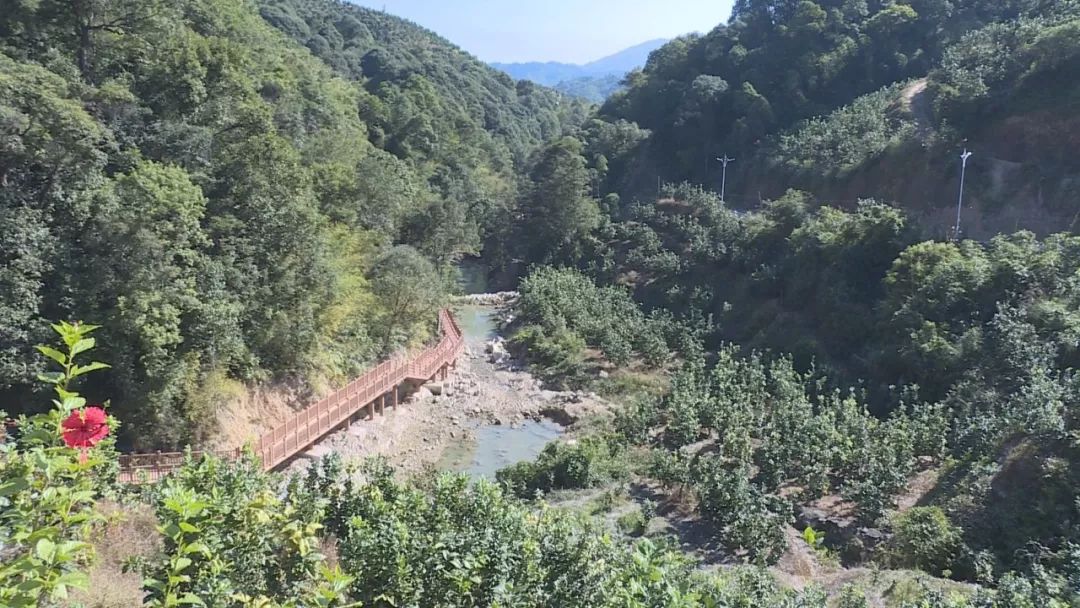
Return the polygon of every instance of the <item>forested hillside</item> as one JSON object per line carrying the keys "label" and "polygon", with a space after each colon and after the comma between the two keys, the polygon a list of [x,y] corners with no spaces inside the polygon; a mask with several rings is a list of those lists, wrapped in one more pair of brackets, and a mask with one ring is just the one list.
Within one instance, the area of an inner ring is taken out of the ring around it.
{"label": "forested hillside", "polygon": [[[581,119],[581,108],[549,90],[514,83],[429,33],[384,14],[323,2],[266,3],[261,14],[305,41],[340,74],[268,25],[252,2],[186,0],[182,2],[88,0],[71,6],[62,2],[15,3],[0,14],[0,116],[4,145],[0,168],[0,228],[5,236],[0,275],[0,387],[10,399],[25,392],[40,367],[27,363],[50,319],[88,319],[100,323],[116,372],[103,387],[127,422],[127,438],[139,447],[181,446],[214,433],[214,409],[236,391],[234,383],[284,379],[305,388],[318,379],[340,381],[406,341],[423,337],[445,290],[448,265],[464,254],[478,254],[484,239],[515,204],[517,171],[535,147]],[[383,306],[391,289],[422,303],[415,318]]]}
{"label": "forested hillside", "polygon": [[[1075,80],[1065,22],[1078,14],[1075,2],[1030,0],[1009,2],[918,0],[910,2],[777,2],[765,0],[738,2],[731,20],[703,36],[678,39],[654,54],[645,69],[629,78],[629,89],[610,100],[601,113],[613,119],[628,119],[654,132],[637,158],[646,170],[623,176],[610,187],[624,194],[654,191],[657,177],[669,183],[687,180],[718,188],[721,175],[715,156],[736,156],[728,199],[746,207],[795,187],[852,202],[859,197],[874,196],[925,211],[929,204],[946,205],[938,190],[957,187],[958,147],[967,142],[975,151],[972,202],[993,212],[1012,202],[1039,216],[1031,227],[1048,232],[1048,216],[1061,219],[1060,189],[1070,189],[1076,173],[1059,152],[1062,140],[1048,133],[1073,133],[1071,118],[1078,99],[1074,88],[1052,85]],[[932,83],[924,96],[921,88],[878,90],[929,76]],[[929,174],[930,180],[907,180],[914,172]],[[833,162],[845,160],[841,176]],[[1039,130],[1049,119],[1057,128]],[[1054,213],[1039,214],[1044,203]],[[1023,131],[1023,145],[1012,142]],[[1016,219],[1010,214],[997,227]],[[992,234],[993,223],[979,234]],[[928,219],[943,221],[944,213]]]}
{"label": "forested hillside", "polygon": [[[996,590],[994,599],[975,594],[973,606],[1075,606],[1079,509],[1076,499],[1080,400],[1076,372],[1076,186],[1079,169],[1074,156],[1080,66],[1079,5],[1073,2],[830,2],[737,1],[732,21],[701,37],[684,37],[660,49],[574,138],[551,144],[531,180],[539,192],[552,179],[567,186],[560,196],[523,199],[523,211],[538,205],[544,228],[561,220],[563,241],[522,229],[517,254],[531,262],[574,269],[539,268],[526,275],[516,316],[523,325],[515,339],[539,372],[573,378],[578,386],[609,387],[613,367],[628,375],[665,366],[665,352],[675,352],[678,370],[661,398],[646,396],[617,420],[615,435],[601,433],[579,448],[551,449],[535,462],[505,471],[500,479],[524,497],[540,491],[639,483],[676,514],[665,516],[677,530],[690,509],[725,559],[753,561],[792,574],[793,526],[805,532],[801,540],[843,561],[847,581],[862,567],[908,567]],[[867,596],[849,605],[967,606],[958,599],[891,600],[870,581],[859,584]],[[961,150],[973,148],[960,235],[954,228]],[[718,155],[735,155],[722,201]],[[633,450],[647,450],[649,464],[619,468]],[[634,496],[643,514],[654,504]],[[642,308],[627,312],[628,296]]]}
{"label": "forested hillside", "polygon": [[[415,238],[433,241],[424,251],[435,258],[462,251],[478,254],[483,237],[501,229],[514,205],[516,193],[515,169],[524,165],[535,148],[583,122],[588,111],[585,103],[528,82],[517,83],[431,32],[391,15],[343,2],[319,0],[260,0],[260,12],[267,22],[306,47],[346,79],[360,83],[367,94],[361,99],[360,112],[372,144],[408,162],[441,199],[431,213],[432,221],[408,226]],[[424,236],[430,232],[443,233],[439,239]]]}
{"label": "forested hillside", "polygon": [[[597,113],[537,84],[513,82],[432,33],[383,13],[327,0],[32,0],[6,4],[0,15],[0,508],[0,605],[254,608],[488,606],[651,608],[1079,608],[1080,588],[1080,237],[1074,234],[1080,167],[1075,155],[1080,73],[1080,4],[1075,0],[737,0],[730,23],[660,48]],[[286,465],[298,475],[270,472],[239,450],[230,461],[198,453],[155,484],[123,485],[118,452],[208,446],[222,403],[271,386],[296,393],[298,403],[429,337],[462,257],[481,253],[492,274],[518,288],[517,294],[481,294],[508,307],[476,311],[486,343],[406,409],[336,434]],[[456,440],[479,430],[520,431],[525,409],[506,422],[473,402],[532,400],[529,416],[559,418],[570,434],[495,474],[496,484],[429,469],[443,433]],[[979,213],[951,234],[935,200],[955,201],[957,153],[966,145],[978,149],[967,176]],[[407,435],[417,443],[394,452],[425,472],[399,480],[386,459],[342,463],[341,456],[369,455]],[[721,154],[737,156],[725,193],[714,191]],[[990,222],[984,210],[1012,210]]]}

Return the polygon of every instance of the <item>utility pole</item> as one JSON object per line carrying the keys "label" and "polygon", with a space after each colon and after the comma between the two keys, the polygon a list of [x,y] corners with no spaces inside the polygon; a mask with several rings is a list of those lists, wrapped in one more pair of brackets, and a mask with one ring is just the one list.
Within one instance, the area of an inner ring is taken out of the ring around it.
{"label": "utility pole", "polygon": [[973,154],[965,148],[961,156],[962,167],[956,222],[954,230],[954,237],[958,242],[960,238],[961,220],[961,214],[962,210],[964,189],[966,173],[966,165],[968,160]]}
{"label": "utility pole", "polygon": [[720,194],[721,202],[725,202],[726,180],[726,175],[728,164],[735,161],[735,158],[729,158],[726,154],[722,157],[715,158],[722,163],[723,167],[723,172],[721,192]]}

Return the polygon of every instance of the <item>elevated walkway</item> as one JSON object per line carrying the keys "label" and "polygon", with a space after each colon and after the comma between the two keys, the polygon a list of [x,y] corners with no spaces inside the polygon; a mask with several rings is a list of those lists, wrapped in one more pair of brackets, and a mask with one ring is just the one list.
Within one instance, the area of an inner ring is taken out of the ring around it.
{"label": "elevated walkway", "polygon": [[[464,349],[464,340],[461,330],[453,316],[447,309],[439,312],[440,341],[413,357],[398,357],[385,361],[347,385],[294,415],[276,428],[262,436],[250,446],[266,471],[273,470],[305,450],[336,429],[348,425],[358,411],[365,410],[371,418],[388,404],[396,408],[401,386],[406,383],[423,384],[440,376],[444,378]],[[149,454],[127,454],[120,457],[120,480],[129,483],[152,482],[160,479],[181,466],[186,458],[183,452],[159,453]],[[243,453],[242,449],[212,452],[221,458],[237,458]],[[196,451],[195,456],[204,454]]]}

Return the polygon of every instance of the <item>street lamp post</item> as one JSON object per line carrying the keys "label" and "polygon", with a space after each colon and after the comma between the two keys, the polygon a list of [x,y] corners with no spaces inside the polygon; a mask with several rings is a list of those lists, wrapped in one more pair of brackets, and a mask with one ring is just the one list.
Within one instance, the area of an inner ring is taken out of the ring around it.
{"label": "street lamp post", "polygon": [[973,154],[965,148],[961,156],[962,164],[962,168],[957,213],[954,235],[958,241],[960,237],[961,217],[966,171],[966,165],[968,160]]}
{"label": "street lamp post", "polygon": [[720,196],[721,198],[721,202],[725,202],[726,178],[727,167],[729,163],[736,161],[734,158],[729,158],[726,154],[722,157],[715,158],[722,163],[723,167],[722,180],[722,184]]}

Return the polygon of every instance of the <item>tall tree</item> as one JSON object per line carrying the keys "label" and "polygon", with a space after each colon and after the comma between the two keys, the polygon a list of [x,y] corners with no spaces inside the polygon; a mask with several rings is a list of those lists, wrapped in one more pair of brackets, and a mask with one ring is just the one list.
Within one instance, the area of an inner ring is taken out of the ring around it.
{"label": "tall tree", "polygon": [[562,255],[572,254],[582,238],[598,226],[600,219],[599,204],[587,195],[589,188],[589,173],[584,162],[582,142],[570,137],[565,137],[544,148],[530,174],[529,192],[523,202],[518,225],[518,239],[526,259],[534,261],[551,261]]}
{"label": "tall tree", "polygon": [[379,320],[383,337],[383,349],[387,354],[418,325],[430,323],[438,309],[443,304],[446,291],[443,282],[434,265],[414,248],[406,245],[399,245],[388,250],[378,258],[372,270],[370,279],[373,292],[381,305],[382,313]]}

